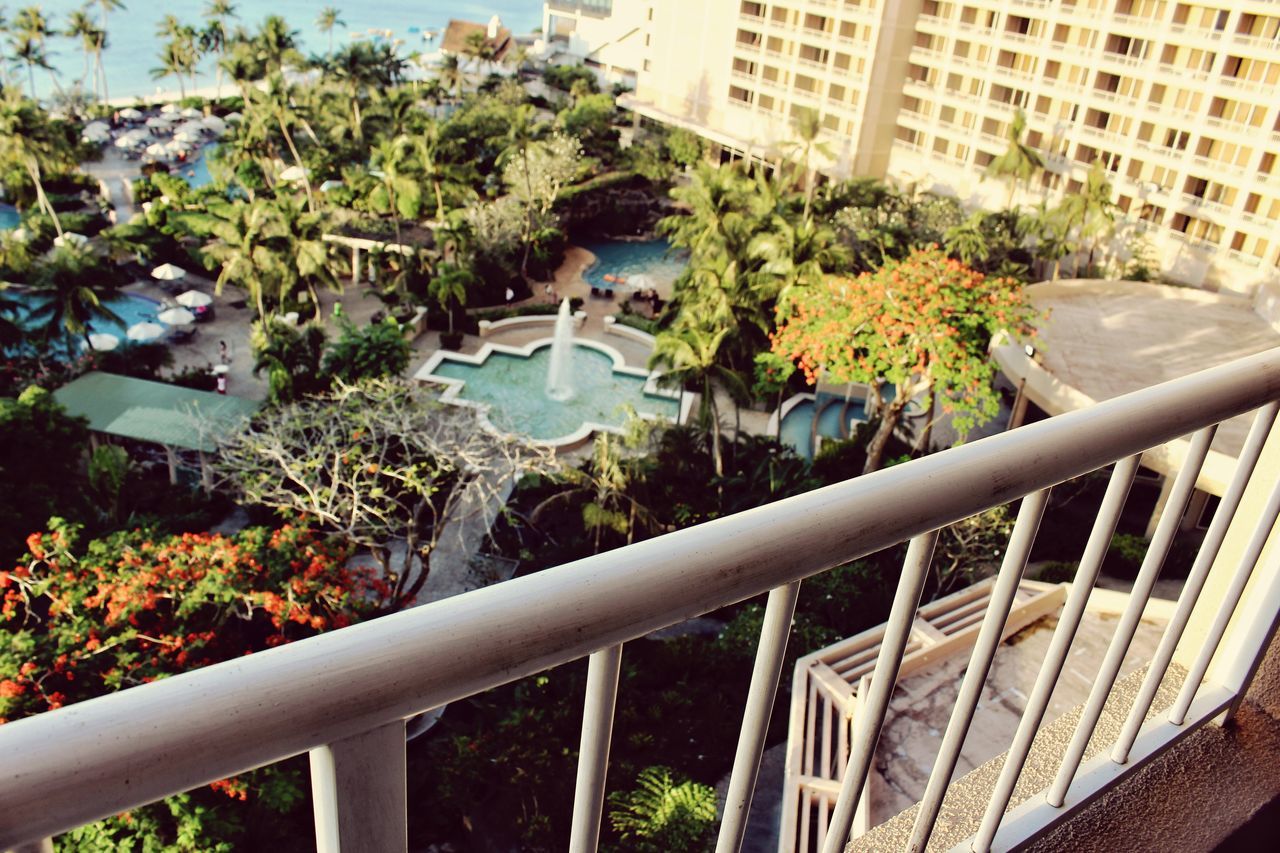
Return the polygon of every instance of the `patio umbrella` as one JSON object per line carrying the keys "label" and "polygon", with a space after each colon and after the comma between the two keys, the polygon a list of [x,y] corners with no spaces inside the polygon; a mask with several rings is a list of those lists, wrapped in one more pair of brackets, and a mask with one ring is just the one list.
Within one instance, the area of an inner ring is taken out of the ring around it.
{"label": "patio umbrella", "polygon": [[143,113],[135,108],[126,108],[120,111],[119,117],[127,121],[137,121],[143,119]]}
{"label": "patio umbrella", "polygon": [[655,282],[648,274],[640,273],[627,278],[626,284],[638,290],[647,290],[655,287]]}
{"label": "patio umbrella", "polygon": [[203,119],[200,123],[205,129],[219,136],[226,132],[226,121],[215,116],[210,116]]}
{"label": "patio umbrella", "polygon": [[166,263],[153,269],[151,276],[157,280],[174,281],[183,279],[187,274],[185,270],[177,266],[170,263]]}
{"label": "patio umbrella", "polygon": [[202,134],[198,131],[184,128],[176,132],[174,136],[174,140],[183,142],[194,143],[199,142]]}
{"label": "patio umbrella", "polygon": [[82,139],[93,142],[101,142],[110,138],[110,129],[105,123],[99,122],[94,122],[85,126],[82,132]]}
{"label": "patio umbrella", "polygon": [[145,321],[132,325],[127,331],[127,336],[129,340],[139,342],[146,342],[154,340],[162,336],[166,332],[165,327],[157,323]]}
{"label": "patio umbrella", "polygon": [[300,167],[295,165],[287,168],[280,173],[279,180],[287,182],[292,182],[302,180],[305,176],[305,171]]}
{"label": "patio umbrella", "polygon": [[192,119],[196,119],[198,120],[203,118],[203,112],[200,110],[192,107],[188,107],[181,110],[180,114],[183,118]]}
{"label": "patio umbrella", "polygon": [[169,103],[162,106],[160,109],[160,114],[174,114],[179,113],[179,107],[173,103]]}
{"label": "patio umbrella", "polygon": [[144,150],[144,154],[154,157],[161,158],[168,158],[169,152],[165,145],[161,143],[151,143]]}
{"label": "patio umbrella", "polygon": [[155,129],[166,129],[173,123],[172,120],[164,116],[156,116],[148,119],[145,123],[147,127]]}
{"label": "patio umbrella", "polygon": [[182,307],[172,307],[161,312],[157,315],[157,319],[161,322],[169,325],[180,326],[190,325],[194,322],[195,318],[191,311]]}
{"label": "patio umbrella", "polygon": [[232,112],[227,114],[223,117],[223,121],[229,124],[240,123],[243,119],[242,113],[237,112]]}
{"label": "patio umbrella", "polygon": [[130,131],[117,138],[115,142],[116,147],[125,148],[135,148],[143,144],[151,137],[147,131],[139,129],[139,130]]}
{"label": "patio umbrella", "polygon": [[110,351],[116,349],[120,342],[118,337],[114,335],[105,333],[93,333],[88,336],[88,347],[96,351]]}
{"label": "patio umbrella", "polygon": [[326,180],[319,187],[320,192],[327,192],[332,189],[338,188],[344,185],[342,181],[336,180]]}
{"label": "patio umbrella", "polygon": [[196,308],[208,306],[213,301],[212,297],[202,291],[194,290],[188,290],[176,297],[176,302],[180,305],[187,308]]}

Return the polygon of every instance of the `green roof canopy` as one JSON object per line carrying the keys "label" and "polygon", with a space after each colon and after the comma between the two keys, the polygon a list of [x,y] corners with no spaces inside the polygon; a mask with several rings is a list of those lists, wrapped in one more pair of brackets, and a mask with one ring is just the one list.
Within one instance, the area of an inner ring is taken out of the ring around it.
{"label": "green roof canopy", "polygon": [[253,415],[261,404],[244,398],[182,388],[173,385],[99,372],[89,372],[54,392],[54,398],[72,415],[88,418],[90,430],[138,440],[194,450],[210,451],[215,450],[217,438],[236,428],[239,423]]}

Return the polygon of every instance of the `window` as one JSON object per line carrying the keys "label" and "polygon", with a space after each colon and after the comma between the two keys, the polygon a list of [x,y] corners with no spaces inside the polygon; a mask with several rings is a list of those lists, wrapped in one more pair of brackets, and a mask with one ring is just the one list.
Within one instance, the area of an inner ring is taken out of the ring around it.
{"label": "window", "polygon": [[731,85],[729,91],[729,96],[731,100],[746,104],[751,104],[754,100],[754,92],[742,87]]}
{"label": "window", "polygon": [[1231,55],[1226,58],[1223,71],[1223,77],[1256,83],[1264,83],[1269,86],[1276,85],[1280,80],[1280,63],[1274,63]]}
{"label": "window", "polygon": [[796,74],[794,80],[794,87],[799,90],[809,93],[815,93],[819,92],[819,84],[816,79],[803,74]]}
{"label": "window", "polygon": [[1139,219],[1155,224],[1159,224],[1162,222],[1166,212],[1165,208],[1149,204],[1145,204],[1139,214]]}
{"label": "window", "polygon": [[895,138],[912,145],[918,145],[922,138],[922,134],[915,130],[910,128],[906,128],[898,126],[895,132]]}
{"label": "window", "polygon": [[760,108],[769,111],[775,111],[775,101],[772,96],[765,94],[760,94],[757,99],[757,103]]}
{"label": "window", "polygon": [[1260,39],[1275,40],[1280,34],[1280,18],[1264,15],[1245,13],[1241,17],[1236,30],[1237,34]]}
{"label": "window", "polygon": [[776,23],[785,24],[789,22],[791,10],[785,7],[779,6],[774,6],[771,13],[771,20]]}
{"label": "window", "polygon": [[743,29],[738,29],[736,40],[738,44],[754,47],[758,47],[761,43],[762,38],[762,34]]}
{"label": "window", "polygon": [[[832,83],[828,88],[828,99],[839,102],[845,100],[846,91],[844,86]],[[919,99],[907,99],[916,101],[918,105]]]}
{"label": "window", "polygon": [[[740,14],[747,16],[762,18],[764,13],[764,4],[757,2],[750,2],[750,0],[742,0],[740,7]],[[652,9],[650,9],[650,20],[652,20]]]}
{"label": "window", "polygon": [[810,13],[806,13],[804,19],[804,29],[821,33],[827,31],[831,20],[823,16]]}
{"label": "window", "polygon": [[754,76],[757,69],[757,63],[735,56],[732,67],[734,72],[740,74],[750,76]]}
{"label": "window", "polygon": [[1166,133],[1163,146],[1175,150],[1185,150],[1189,140],[1189,131],[1180,131],[1175,128],[1169,128]]}
{"label": "window", "polygon": [[798,51],[798,55],[800,59],[817,64],[826,65],[829,57],[829,51],[821,48],[806,44],[801,44]]}

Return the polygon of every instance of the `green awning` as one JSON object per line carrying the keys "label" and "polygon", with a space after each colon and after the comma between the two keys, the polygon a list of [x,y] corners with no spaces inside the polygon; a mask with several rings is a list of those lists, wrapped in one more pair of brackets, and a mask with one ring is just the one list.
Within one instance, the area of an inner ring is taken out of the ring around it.
{"label": "green awning", "polygon": [[233,431],[256,412],[260,403],[243,398],[183,388],[173,385],[100,372],[89,372],[54,392],[55,399],[72,415],[86,417],[91,430],[127,438],[194,450],[213,451],[218,438]]}

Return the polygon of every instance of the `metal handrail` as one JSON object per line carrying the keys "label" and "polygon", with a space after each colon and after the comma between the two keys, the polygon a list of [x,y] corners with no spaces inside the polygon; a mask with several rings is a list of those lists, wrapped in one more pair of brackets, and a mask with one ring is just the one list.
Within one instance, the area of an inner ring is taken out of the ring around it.
{"label": "metal handrail", "polygon": [[857,559],[1280,399],[1279,348],[866,476],[447,600],[0,726],[0,849],[43,837],[194,787],[386,727],[415,714],[578,658]]}

